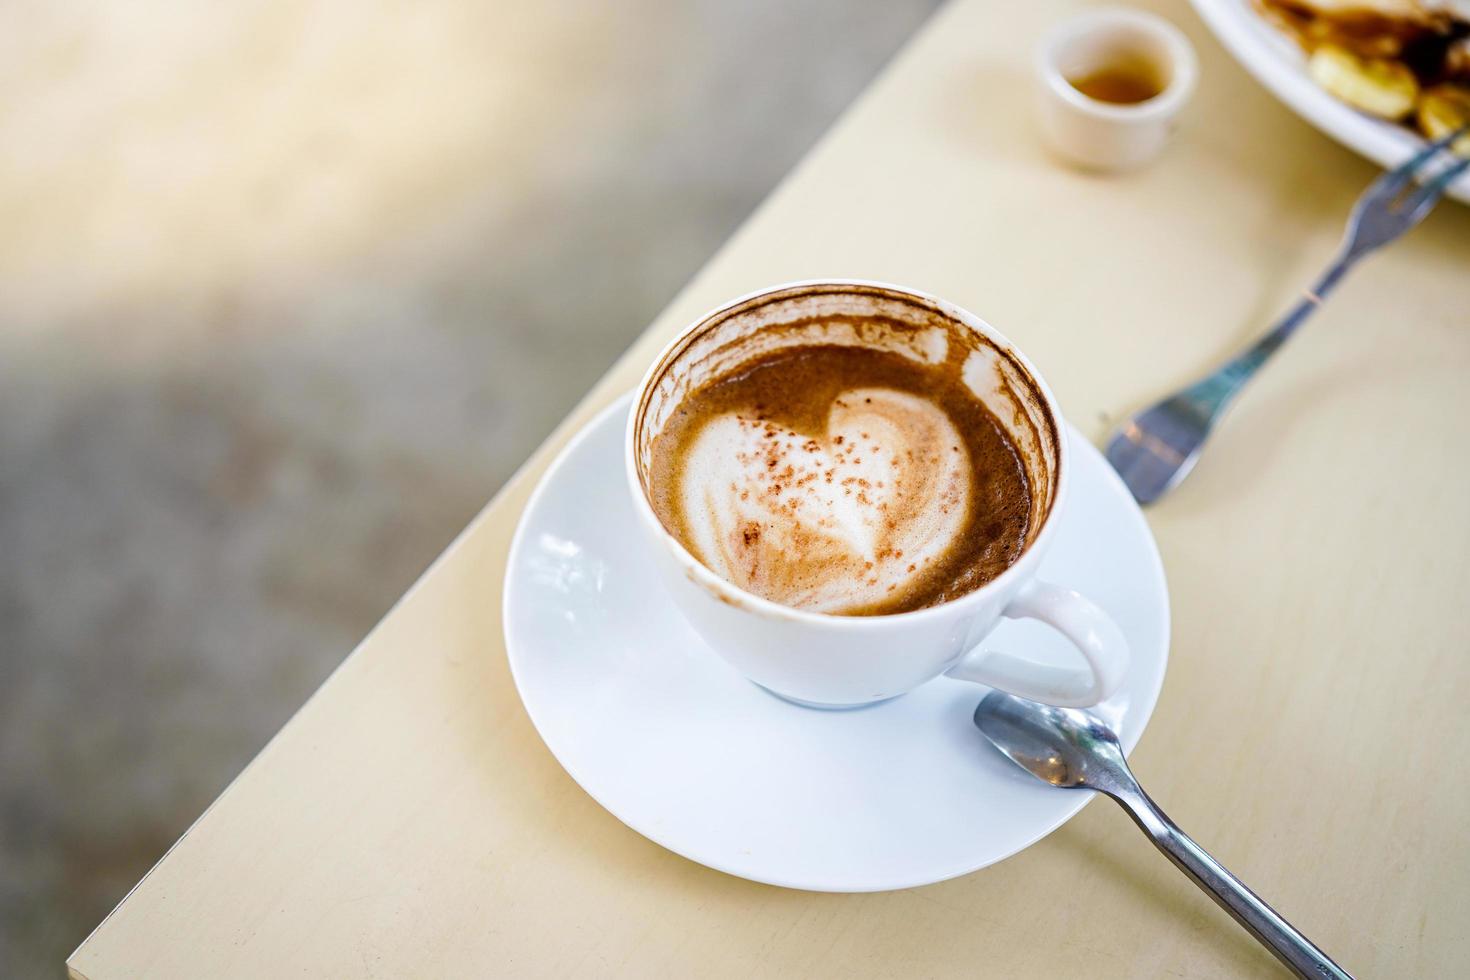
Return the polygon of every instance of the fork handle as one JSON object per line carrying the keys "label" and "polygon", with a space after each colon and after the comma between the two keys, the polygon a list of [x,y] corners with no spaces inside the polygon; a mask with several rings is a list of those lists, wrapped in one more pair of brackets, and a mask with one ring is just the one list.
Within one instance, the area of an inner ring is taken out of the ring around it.
{"label": "fork handle", "polygon": [[1352,980],[1351,976],[1189,837],[1135,784],[1110,793],[1163,853],[1242,926],[1271,951],[1281,963],[1300,978]]}
{"label": "fork handle", "polygon": [[1304,321],[1316,310],[1356,261],[1358,256],[1351,252],[1343,252],[1319,278],[1311,288],[1305,291],[1294,306],[1278,320],[1272,328],[1243,353],[1232,360],[1231,364],[1239,363],[1252,365],[1251,370],[1256,369],[1281,347]]}
{"label": "fork handle", "polygon": [[1351,251],[1344,251],[1320,277],[1274,325],[1271,329],[1248,348],[1228,361],[1213,373],[1181,392],[1181,396],[1189,400],[1202,417],[1211,417],[1225,407],[1245,384],[1285,343],[1308,317],[1320,306],[1326,297],[1354,264],[1359,256]]}

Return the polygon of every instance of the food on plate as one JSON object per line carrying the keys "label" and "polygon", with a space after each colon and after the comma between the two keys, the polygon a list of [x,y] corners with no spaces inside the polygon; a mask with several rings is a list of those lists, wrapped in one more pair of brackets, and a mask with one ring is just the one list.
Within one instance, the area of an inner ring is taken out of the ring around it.
{"label": "food on plate", "polygon": [[1364,58],[1335,43],[1321,44],[1311,55],[1308,64],[1309,75],[1323,88],[1346,103],[1372,115],[1391,120],[1401,119],[1413,112],[1419,97],[1419,83],[1412,71],[1400,61],[1387,58]]}
{"label": "food on plate", "polygon": [[[1470,0],[1254,0],[1267,18],[1293,36],[1308,54],[1308,73],[1323,89],[1359,111],[1414,127],[1432,140],[1470,122]],[[1469,137],[1456,143],[1458,153],[1470,150]]]}
{"label": "food on plate", "polygon": [[[1446,85],[1429,88],[1422,95],[1419,101],[1416,120],[1421,131],[1430,139],[1438,139],[1462,127],[1470,125],[1470,88]],[[1470,156],[1470,133],[1456,140],[1452,147],[1457,153]]]}

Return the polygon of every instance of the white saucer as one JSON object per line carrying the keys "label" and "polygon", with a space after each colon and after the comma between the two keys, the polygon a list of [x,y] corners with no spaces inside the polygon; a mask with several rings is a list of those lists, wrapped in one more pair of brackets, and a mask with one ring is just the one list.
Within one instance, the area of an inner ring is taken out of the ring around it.
{"label": "white saucer", "polygon": [[[893,701],[850,711],[811,710],[782,701],[749,682],[707,648],[668,601],[647,562],[623,475],[622,439],[629,400],[625,396],[577,435],[548,471],[526,508],[511,549],[506,581],[504,619],[510,666],[527,712],[551,751],[582,788],[629,827],[689,859],[747,879],[801,889],[848,892],[906,888],[966,874],[1012,855],[1061,825],[1087,803],[1090,794],[1049,790],[1002,758],[971,724],[971,715],[985,688],[943,677]],[[1152,713],[1164,677],[1169,631],[1167,595],[1161,562],[1143,517],[1118,478],[1088,441],[1070,432],[1074,478],[1042,576],[1079,589],[1108,610],[1131,642],[1132,666],[1123,690],[1098,709],[1119,731],[1130,752]],[[1059,638],[1035,623],[1005,621],[992,636],[995,645],[1067,662],[1075,653]]]}

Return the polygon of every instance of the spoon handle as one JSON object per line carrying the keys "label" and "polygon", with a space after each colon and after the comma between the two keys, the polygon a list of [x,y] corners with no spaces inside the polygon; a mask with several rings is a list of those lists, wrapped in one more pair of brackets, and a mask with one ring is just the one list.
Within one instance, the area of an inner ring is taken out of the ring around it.
{"label": "spoon handle", "polygon": [[1215,900],[1220,906],[1270,950],[1287,967],[1300,978],[1353,980],[1347,973],[1181,830],[1135,783],[1132,788],[1112,794],[1161,851]]}

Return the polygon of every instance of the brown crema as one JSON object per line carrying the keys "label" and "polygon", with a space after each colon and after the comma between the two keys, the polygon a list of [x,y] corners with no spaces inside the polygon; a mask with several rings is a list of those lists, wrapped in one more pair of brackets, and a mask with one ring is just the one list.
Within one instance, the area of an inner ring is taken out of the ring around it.
{"label": "brown crema", "polygon": [[[702,564],[719,568],[697,543],[714,541],[724,565],[738,570],[733,583],[774,601],[787,602],[811,581],[886,575],[878,598],[835,611],[848,615],[894,614],[944,603],[985,585],[1016,561],[1028,543],[1033,491],[1018,449],[1008,433],[962,379],[963,350],[935,365],[872,348],[822,344],[777,349],[695,388],[683,398],[651,445],[649,499],[660,521]],[[691,458],[714,425],[729,433],[731,477],[717,491],[730,494],[741,516],[714,526],[708,509],[688,505]],[[899,546],[913,522],[946,528],[942,540],[908,559]],[[832,528],[844,522],[870,533],[861,555]],[[886,451],[901,456],[875,477],[872,463]],[[820,508],[840,510],[835,519]],[[895,445],[882,445],[885,431]]]}

